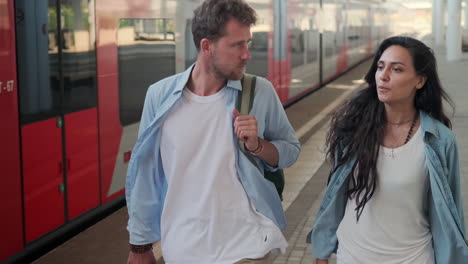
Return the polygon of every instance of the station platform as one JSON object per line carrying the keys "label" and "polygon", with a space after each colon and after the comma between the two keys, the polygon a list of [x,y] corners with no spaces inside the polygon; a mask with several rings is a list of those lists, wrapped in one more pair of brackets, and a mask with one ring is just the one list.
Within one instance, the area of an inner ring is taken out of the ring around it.
{"label": "station platform", "polygon": [[[286,109],[286,113],[297,133],[302,145],[302,151],[298,160],[294,166],[285,170],[286,185],[283,195],[283,204],[288,225],[283,232],[289,243],[286,253],[277,257],[272,263],[277,264],[306,264],[314,263],[314,259],[310,254],[310,244],[306,243],[306,238],[313,225],[325,189],[330,166],[325,160],[324,151],[325,136],[328,126],[328,114],[340,104],[352,92],[364,86],[362,78],[369,68],[371,60],[367,60],[314,93]],[[34,262],[38,264],[51,264],[66,263],[73,264],[118,263],[126,263],[128,252],[128,234],[126,230],[126,224],[128,219],[126,206],[71,239]],[[463,77],[468,71],[468,54],[464,53],[462,61],[452,62],[447,62],[444,47],[434,47],[437,59],[442,84],[456,105],[456,112],[451,116],[457,138],[460,154],[460,163],[462,167],[462,194],[464,198],[465,219],[468,219],[468,137],[462,137],[468,130],[468,82]],[[154,252],[158,259],[162,256],[157,243],[154,248]],[[421,39],[432,47],[429,35]],[[337,261],[333,256],[329,263],[333,264]]]}

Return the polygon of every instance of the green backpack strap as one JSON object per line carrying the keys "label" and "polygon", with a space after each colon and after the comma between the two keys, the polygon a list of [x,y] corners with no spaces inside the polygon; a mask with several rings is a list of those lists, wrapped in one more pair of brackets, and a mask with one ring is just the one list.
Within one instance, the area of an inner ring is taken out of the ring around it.
{"label": "green backpack strap", "polygon": [[242,91],[239,91],[240,97],[238,103],[240,103],[239,107],[239,111],[241,115],[248,115],[253,105],[253,99],[255,95],[256,77],[255,75],[248,74],[244,74],[244,76],[241,81],[242,83]]}
{"label": "green backpack strap", "polygon": [[[241,115],[248,115],[253,105],[253,100],[255,91],[256,79],[256,75],[245,74],[241,80],[242,90],[238,92],[237,104],[237,108]],[[259,167],[256,161],[245,147],[244,143],[238,139],[238,144],[240,149],[253,165],[255,165],[263,174],[263,170]]]}
{"label": "green backpack strap", "polygon": [[[242,87],[242,91],[238,91],[237,108],[241,115],[248,115],[253,106],[253,103],[255,94],[256,76],[245,73],[241,81]],[[264,176],[264,177],[270,181],[274,184],[276,188],[281,201],[283,200],[282,195],[285,183],[284,177],[284,173],[282,169],[272,172],[260,168],[253,157],[245,147],[244,143],[238,139],[238,143],[241,150],[251,163],[257,167]]]}

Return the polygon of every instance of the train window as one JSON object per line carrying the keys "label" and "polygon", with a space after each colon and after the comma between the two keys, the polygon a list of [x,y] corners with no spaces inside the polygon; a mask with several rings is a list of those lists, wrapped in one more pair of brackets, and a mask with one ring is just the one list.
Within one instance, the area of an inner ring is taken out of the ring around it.
{"label": "train window", "polygon": [[193,35],[191,29],[191,24],[192,20],[188,19],[186,23],[185,36],[185,68],[187,68],[193,64],[196,60],[198,55],[198,51],[197,50],[193,39]]}
{"label": "train window", "polygon": [[252,37],[250,48],[251,58],[247,65],[246,71],[252,74],[264,77],[266,77],[268,73],[268,67],[264,67],[269,64],[268,59],[268,51],[269,45],[268,36],[272,31],[271,25],[268,25],[269,21],[260,18],[256,25],[251,27]]}
{"label": "train window", "polygon": [[95,21],[92,10],[94,9],[94,1],[88,0],[61,0],[61,11],[62,21],[61,25],[62,47],[62,72],[64,87],[64,112],[69,113],[98,106],[97,105],[96,64],[94,21]]}
{"label": "train window", "polygon": [[295,68],[304,64],[304,33],[301,29],[297,27],[294,27],[289,29],[290,33],[291,61],[291,68]]}
{"label": "train window", "polygon": [[175,24],[173,19],[121,19],[119,23],[119,28],[117,34],[118,49],[119,89],[120,121],[123,126],[139,122],[147,89],[150,85],[168,76],[175,74]]}
{"label": "train window", "polygon": [[19,95],[20,103],[21,123],[24,124],[30,123],[51,118],[60,114],[61,108],[61,97],[59,83],[59,51],[57,38],[58,34],[57,19],[57,2],[53,0],[28,1],[24,0],[19,0],[15,2],[16,21],[17,57]]}
{"label": "train window", "polygon": [[21,123],[26,124],[44,120],[66,113],[97,106],[97,102],[95,54],[94,35],[92,31],[94,27],[94,18],[90,11],[93,7],[93,1],[87,0],[47,0],[30,1],[18,0],[15,5],[16,11],[17,59],[19,82],[19,90]]}

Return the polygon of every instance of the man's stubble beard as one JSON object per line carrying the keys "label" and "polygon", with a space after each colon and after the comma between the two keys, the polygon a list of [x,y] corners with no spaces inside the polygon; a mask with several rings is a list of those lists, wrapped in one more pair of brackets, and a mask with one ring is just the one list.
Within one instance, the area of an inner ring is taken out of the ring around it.
{"label": "man's stubble beard", "polygon": [[232,71],[227,73],[223,71],[220,67],[218,67],[216,54],[212,58],[212,66],[214,73],[215,74],[217,78],[225,80],[238,80],[242,79],[244,72],[245,74],[246,66],[248,61],[244,61],[242,62],[243,66],[242,67],[242,71],[240,75],[237,75],[236,72]]}

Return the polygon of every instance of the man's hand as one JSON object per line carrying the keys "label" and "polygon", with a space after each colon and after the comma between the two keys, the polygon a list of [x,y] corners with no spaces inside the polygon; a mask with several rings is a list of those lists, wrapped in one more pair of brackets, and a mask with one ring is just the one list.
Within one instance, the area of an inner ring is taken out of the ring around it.
{"label": "man's hand", "polygon": [[152,251],[153,250],[149,250],[149,251],[142,253],[136,253],[130,252],[128,257],[127,264],[157,264],[156,260]]}
{"label": "man's hand", "polygon": [[240,115],[239,111],[236,109],[233,110],[234,122],[234,131],[238,139],[244,143],[248,151],[255,151],[259,147],[258,134],[257,120],[256,120],[255,116],[244,115]]}
{"label": "man's hand", "polygon": [[328,260],[316,259],[316,264],[328,264]]}

